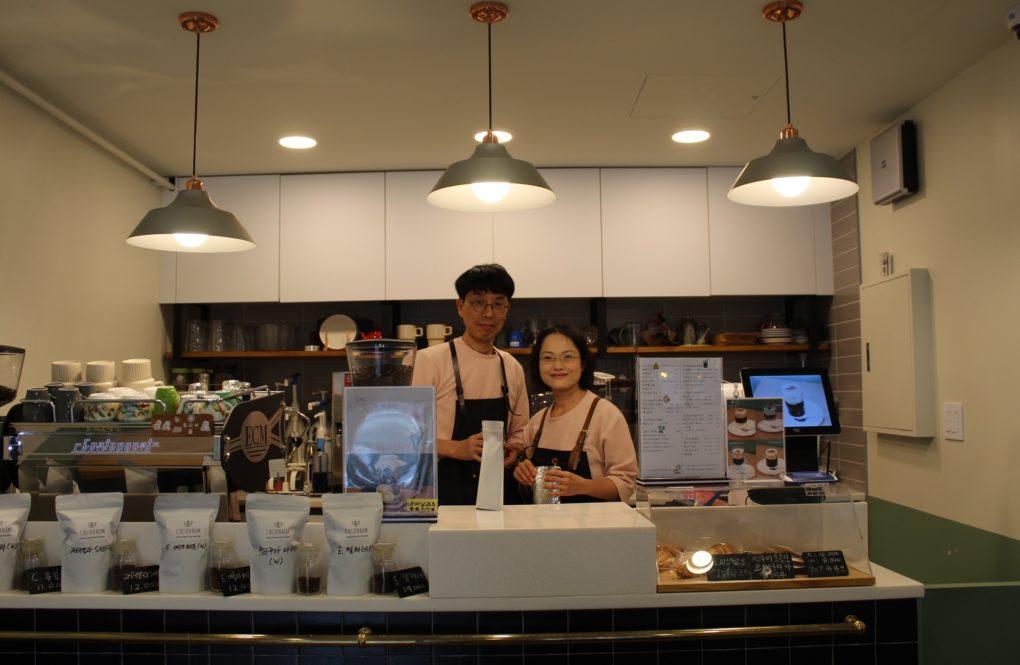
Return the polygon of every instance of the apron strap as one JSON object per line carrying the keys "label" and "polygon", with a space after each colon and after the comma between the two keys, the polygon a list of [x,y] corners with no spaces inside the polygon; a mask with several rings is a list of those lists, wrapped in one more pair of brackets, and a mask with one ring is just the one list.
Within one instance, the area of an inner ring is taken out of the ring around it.
{"label": "apron strap", "polygon": [[[529,453],[538,448],[542,435],[547,416],[551,407],[547,407],[542,410],[542,417],[537,431],[529,448]],[[528,454],[529,458],[532,455]]]}
{"label": "apron strap", "polygon": [[496,353],[499,359],[501,375],[501,389],[506,415],[504,419],[504,441],[507,437],[509,432],[509,423],[512,412],[504,360],[497,350]]}
{"label": "apron strap", "polygon": [[571,472],[575,471],[578,465],[591,421],[595,410],[601,398],[596,396],[591,405],[587,414],[583,425],[580,431],[575,445],[569,456],[568,466]]}
{"label": "apron strap", "polygon": [[454,376],[457,408],[461,416],[466,416],[465,401],[464,393],[458,358],[453,339],[448,344],[450,349]]}

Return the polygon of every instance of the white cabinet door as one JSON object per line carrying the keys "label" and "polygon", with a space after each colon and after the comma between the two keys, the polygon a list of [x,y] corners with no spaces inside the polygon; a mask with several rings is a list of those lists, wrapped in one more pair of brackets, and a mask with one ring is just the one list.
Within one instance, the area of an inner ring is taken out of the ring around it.
{"label": "white cabinet door", "polygon": [[385,300],[385,177],[383,173],[340,173],[281,176],[280,193],[280,300],[284,302]]}
{"label": "white cabinet door", "polygon": [[257,248],[248,251],[232,253],[202,254],[179,253],[177,264],[177,303],[253,302],[279,301],[279,189],[280,177],[276,175],[253,176],[231,176],[202,178],[215,205],[233,213],[253,238]]}
{"label": "white cabinet door", "polygon": [[386,298],[392,300],[437,299],[455,299],[454,280],[472,265],[492,262],[492,214],[448,211],[428,204],[425,198],[440,176],[440,171],[386,172]]}
{"label": "white cabinet door", "polygon": [[515,280],[515,297],[532,298],[565,297],[597,297],[602,295],[599,182],[597,169],[542,169],[541,173],[556,194],[556,200],[551,205],[531,210],[493,214],[494,241],[493,246],[494,261],[504,266]]}
{"label": "white cabinet door", "polygon": [[740,168],[708,168],[708,199],[711,254],[711,291],[713,295],[780,295],[813,294],[818,292],[816,277],[815,212],[812,206],[796,207],[766,207],[742,205],[731,201],[725,196],[739,173]]}
{"label": "white cabinet door", "polygon": [[641,297],[708,296],[710,292],[709,237],[706,168],[634,168],[634,169],[601,169],[603,285],[605,297]]}

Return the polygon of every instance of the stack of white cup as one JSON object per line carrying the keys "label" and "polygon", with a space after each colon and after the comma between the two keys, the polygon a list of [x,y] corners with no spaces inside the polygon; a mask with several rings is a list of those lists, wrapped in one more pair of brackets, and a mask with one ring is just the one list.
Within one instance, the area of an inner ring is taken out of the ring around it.
{"label": "stack of white cup", "polygon": [[85,367],[85,379],[95,385],[95,392],[106,392],[116,385],[115,376],[115,365],[114,361],[108,360],[94,360],[86,362]]}
{"label": "stack of white cup", "polygon": [[142,358],[123,359],[120,363],[120,368],[118,380],[120,385],[134,390],[142,393],[147,388],[155,386],[156,382],[152,375],[152,371],[151,360]]}
{"label": "stack of white cup", "polygon": [[58,382],[62,383],[66,386],[72,386],[82,380],[82,364],[80,360],[59,360],[51,362],[51,382]]}

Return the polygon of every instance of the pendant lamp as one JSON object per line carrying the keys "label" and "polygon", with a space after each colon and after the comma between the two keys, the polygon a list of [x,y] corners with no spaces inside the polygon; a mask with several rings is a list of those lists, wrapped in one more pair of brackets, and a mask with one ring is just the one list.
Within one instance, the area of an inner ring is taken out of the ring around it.
{"label": "pendant lamp", "polygon": [[178,21],[183,29],[196,35],[195,97],[194,108],[192,176],[170,204],[148,211],[128,238],[126,243],[143,248],[177,252],[210,253],[243,251],[255,248],[255,242],[234,215],[216,206],[198,178],[196,169],[200,40],[202,34],[214,31],[219,26],[216,16],[199,12],[187,12],[179,16]]}
{"label": "pendant lamp", "polygon": [[452,210],[478,212],[514,211],[542,207],[553,202],[557,197],[533,164],[512,157],[493,132],[492,111],[492,24],[504,20],[510,11],[504,2],[477,2],[468,10],[473,19],[488,26],[488,129],[480,145],[476,147],[471,157],[450,165],[427,196],[427,201],[434,206]]}
{"label": "pendant lamp", "polygon": [[859,185],[847,176],[847,172],[832,156],[812,151],[791,122],[790,105],[790,90],[787,51],[786,23],[798,17],[804,9],[801,3],[795,0],[783,0],[766,5],[763,9],[764,18],[782,25],[784,66],[786,89],[787,125],[780,133],[780,137],[769,154],[752,160],[743,169],[727,194],[728,198],[737,203],[760,206],[805,206],[839,200],[857,193]]}

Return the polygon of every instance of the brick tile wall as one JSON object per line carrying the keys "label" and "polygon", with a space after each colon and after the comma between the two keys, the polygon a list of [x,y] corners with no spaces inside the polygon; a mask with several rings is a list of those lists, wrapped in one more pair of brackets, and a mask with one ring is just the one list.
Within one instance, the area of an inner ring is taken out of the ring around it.
{"label": "brick tile wall", "polygon": [[[832,464],[838,474],[854,488],[865,491],[867,486],[867,450],[865,433],[861,428],[862,420],[860,322],[860,301],[861,267],[858,197],[854,196],[834,203],[831,208],[832,245],[835,292],[829,312],[828,326],[829,338],[833,341],[829,369],[837,401],[843,432],[839,435],[825,438],[832,444]],[[856,175],[856,154],[852,151],[840,161],[850,174]]]}

